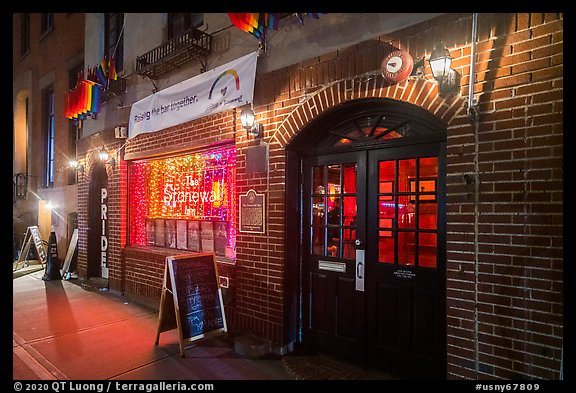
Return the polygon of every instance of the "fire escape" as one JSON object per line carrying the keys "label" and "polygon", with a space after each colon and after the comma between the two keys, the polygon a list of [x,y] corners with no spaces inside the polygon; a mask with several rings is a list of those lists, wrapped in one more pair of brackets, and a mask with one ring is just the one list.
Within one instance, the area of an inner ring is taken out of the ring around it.
{"label": "fire escape", "polygon": [[[195,28],[191,28],[180,35],[168,41],[140,56],[136,60],[136,73],[143,77],[147,77],[152,80],[157,80],[163,75],[186,64],[199,58],[204,58],[211,52],[211,46],[212,36],[202,31]],[[205,61],[202,61],[203,69],[205,68]]]}

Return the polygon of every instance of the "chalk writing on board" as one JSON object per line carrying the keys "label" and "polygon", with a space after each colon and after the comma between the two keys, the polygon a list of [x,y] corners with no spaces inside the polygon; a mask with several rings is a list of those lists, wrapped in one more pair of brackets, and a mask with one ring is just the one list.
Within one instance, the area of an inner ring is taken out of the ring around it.
{"label": "chalk writing on board", "polygon": [[221,290],[219,286],[217,266],[214,252],[176,255],[166,258],[165,276],[161,299],[159,320],[156,344],[158,344],[159,335],[161,332],[177,328],[179,331],[181,356],[185,356],[183,341],[187,340],[191,341],[205,337],[209,334],[227,331],[226,323]]}

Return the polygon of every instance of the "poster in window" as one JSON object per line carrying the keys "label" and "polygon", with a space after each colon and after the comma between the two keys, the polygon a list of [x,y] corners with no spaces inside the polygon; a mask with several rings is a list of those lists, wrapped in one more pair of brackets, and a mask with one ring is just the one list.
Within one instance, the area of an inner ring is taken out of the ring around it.
{"label": "poster in window", "polygon": [[154,229],[155,235],[155,245],[160,247],[164,247],[165,245],[165,224],[163,219],[156,219],[155,222],[155,231]]}
{"label": "poster in window", "polygon": [[226,247],[228,242],[227,233],[227,222],[214,222],[214,250],[217,255],[226,255]]}
{"label": "poster in window", "polygon": [[200,221],[188,221],[188,249],[192,251],[199,252],[201,251],[200,242]]}
{"label": "poster in window", "polygon": [[146,220],[146,244],[149,245],[155,245],[155,232],[154,221],[155,220],[150,219]]}
{"label": "poster in window", "polygon": [[177,244],[177,248],[180,249],[187,249],[187,222],[184,220],[178,220],[176,223]]}
{"label": "poster in window", "polygon": [[166,220],[166,247],[175,248],[176,248],[176,221],[174,220]]}
{"label": "poster in window", "polygon": [[207,252],[214,251],[214,230],[213,223],[209,221],[201,221],[201,246],[203,252]]}

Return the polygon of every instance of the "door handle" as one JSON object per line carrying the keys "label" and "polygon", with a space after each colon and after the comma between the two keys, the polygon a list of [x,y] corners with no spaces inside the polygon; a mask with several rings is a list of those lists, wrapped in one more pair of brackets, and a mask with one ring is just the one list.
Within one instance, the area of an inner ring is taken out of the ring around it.
{"label": "door handle", "polygon": [[362,262],[358,262],[356,268],[356,275],[358,279],[363,279],[363,264]]}
{"label": "door handle", "polygon": [[364,256],[366,251],[360,249],[356,249],[356,266],[355,289],[358,291],[364,292],[364,266],[365,260]]}

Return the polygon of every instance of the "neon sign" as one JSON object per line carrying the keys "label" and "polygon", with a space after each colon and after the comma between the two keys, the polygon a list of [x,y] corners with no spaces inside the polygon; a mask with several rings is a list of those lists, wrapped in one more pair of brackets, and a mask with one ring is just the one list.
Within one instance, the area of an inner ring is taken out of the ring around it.
{"label": "neon sign", "polygon": [[235,207],[235,148],[231,147],[163,159],[135,162],[130,167],[130,244],[146,244],[146,220],[167,219],[197,221],[228,221],[228,239],[230,244],[235,236],[235,221],[234,217]]}

